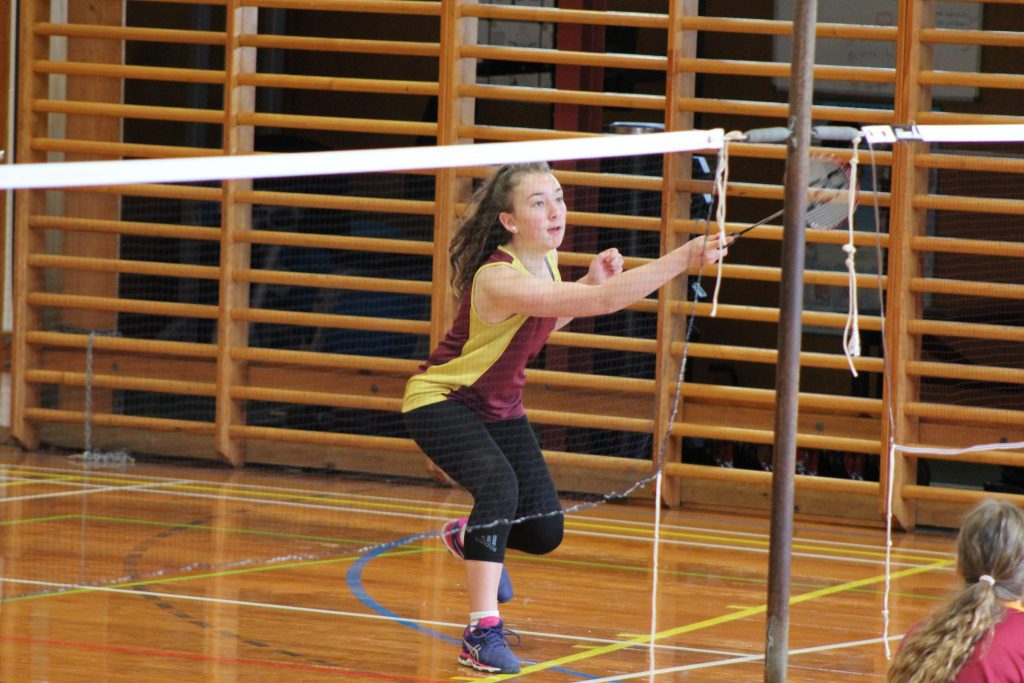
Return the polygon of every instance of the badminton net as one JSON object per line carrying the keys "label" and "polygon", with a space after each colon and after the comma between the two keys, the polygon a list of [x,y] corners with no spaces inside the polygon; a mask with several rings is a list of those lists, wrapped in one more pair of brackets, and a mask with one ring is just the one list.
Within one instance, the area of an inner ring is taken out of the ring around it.
{"label": "badminton net", "polygon": [[[555,141],[337,152],[307,152],[211,158],[34,164],[0,168],[0,185],[25,192],[20,259],[31,286],[21,294],[25,348],[23,418],[51,445],[85,451],[76,458],[98,466],[131,465],[132,455],[156,454],[243,461],[394,481],[443,479],[409,439],[399,412],[405,382],[423,362],[453,312],[447,281],[445,239],[471,189],[501,163],[548,160],[566,193],[569,227],[558,257],[563,280],[582,278],[593,254],[613,246],[622,250],[628,269],[658,256],[664,249],[712,229],[712,176],[724,138],[722,131],[684,131]],[[659,348],[658,293],[614,315],[578,320],[556,334],[528,371],[525,406],[568,510],[632,496],[653,496],[649,484],[666,457],[680,459],[681,440],[665,435],[662,413],[677,414],[685,358]],[[275,545],[237,539],[222,554],[221,568],[321,556],[379,544],[388,521],[366,516],[343,548],[326,548],[315,530],[332,522],[318,511]],[[60,562],[5,567],[32,592],[43,582],[99,585],[196,570],[186,549],[169,544],[148,567],[118,567],[86,558],[73,569]],[[68,513],[92,520],[92,533],[117,534],[113,520],[130,518],[131,497],[106,497],[95,502],[64,500]],[[113,197],[108,215],[75,216],[63,210],[69,197]],[[173,507],[182,529],[202,532],[204,513],[184,496]],[[679,298],[671,323],[684,331],[693,293],[682,280],[668,296]],[[84,486],[106,487],[139,482],[116,472],[84,471]],[[279,525],[271,502],[244,506],[250,524]],[[663,228],[665,169],[676,175],[668,183],[681,208]],[[422,536],[436,535],[444,519],[423,519]],[[69,548],[81,543],[82,529],[65,530]],[[196,500],[218,495],[214,489],[197,483]]]}
{"label": "badminton net", "polygon": [[890,623],[889,603],[892,532],[894,525],[912,526],[916,523],[956,526],[959,520],[935,512],[930,503],[968,500],[1023,494],[1021,460],[1024,455],[1024,406],[1020,399],[1024,373],[1024,322],[1019,315],[1024,294],[1021,265],[1024,259],[1024,195],[1020,190],[1021,154],[1024,149],[1024,125],[928,125],[899,127],[865,127],[868,144],[897,147],[906,143],[929,143],[926,150],[911,145],[905,161],[914,179],[902,208],[894,196],[889,223],[890,271],[904,274],[898,282],[888,282],[887,334],[911,351],[908,357],[887,352],[886,386],[889,442],[885,465],[886,552],[885,637],[892,625],[903,628],[898,612]]}

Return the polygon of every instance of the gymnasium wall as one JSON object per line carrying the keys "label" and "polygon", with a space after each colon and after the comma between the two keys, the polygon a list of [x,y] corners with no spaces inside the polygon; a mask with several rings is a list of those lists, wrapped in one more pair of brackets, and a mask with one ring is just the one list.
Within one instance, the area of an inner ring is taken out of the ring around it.
{"label": "gymnasium wall", "polygon": [[[235,182],[20,192],[16,200],[11,435],[25,446],[98,447],[179,456],[440,478],[406,437],[397,413],[404,384],[453,314],[446,247],[469,186],[486,168],[402,176],[387,184],[360,177],[332,177],[304,184]],[[785,3],[577,0],[517,5],[427,0],[280,0],[70,3],[28,0],[20,7],[17,128],[18,162],[154,158],[555,139],[656,126],[737,130],[786,124],[789,11]],[[928,484],[943,461],[897,457],[891,473],[885,458],[888,442],[948,446],[1024,439],[1024,339],[1019,149],[992,153],[918,145],[858,154],[864,169],[877,163],[879,183],[862,188],[862,206],[878,205],[887,231],[876,238],[871,211],[858,235],[864,352],[853,378],[837,341],[847,316],[841,233],[809,233],[798,443],[797,504],[800,513],[877,521],[887,476],[893,476],[900,524],[946,523],[981,490]],[[744,238],[756,246],[727,260],[722,273],[727,296],[713,320],[707,302],[696,305],[700,336],[690,341],[680,409],[670,423],[682,348],[685,283],[676,283],[608,325],[584,321],[553,336],[543,363],[528,374],[527,405],[555,474],[601,492],[610,477],[647,473],[661,434],[671,431],[666,500],[759,510],[767,507],[774,411],[781,228],[777,221]],[[941,3],[881,0],[819,13],[814,120],[838,125],[1019,122],[1024,8],[1011,2]],[[672,155],[653,167],[624,169],[584,163],[555,167],[569,194],[571,238],[563,250],[564,276],[580,274],[594,248],[610,239],[667,249],[705,227],[691,208],[712,186],[688,158]],[[781,207],[784,149],[778,145],[732,144],[728,220],[738,228]],[[970,477],[1013,472],[1020,454],[995,450],[960,458]],[[631,377],[594,371],[596,358],[629,358],[640,370]],[[653,195],[656,210],[637,216],[623,206]],[[874,292],[885,291],[888,316],[883,324]]]}

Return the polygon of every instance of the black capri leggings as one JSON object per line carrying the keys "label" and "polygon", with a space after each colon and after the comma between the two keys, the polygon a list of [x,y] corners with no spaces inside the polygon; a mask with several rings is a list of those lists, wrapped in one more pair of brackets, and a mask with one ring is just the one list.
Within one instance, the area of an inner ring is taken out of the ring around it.
{"label": "black capri leggings", "polygon": [[[403,414],[410,435],[431,460],[472,495],[474,502],[467,529],[464,549],[466,559],[503,563],[506,547],[534,554],[550,553],[562,542],[564,517],[559,513],[561,508],[555,488],[534,433],[525,417],[501,422],[484,422],[468,407],[456,400],[445,400]],[[510,526],[511,521],[523,517],[532,518]]]}

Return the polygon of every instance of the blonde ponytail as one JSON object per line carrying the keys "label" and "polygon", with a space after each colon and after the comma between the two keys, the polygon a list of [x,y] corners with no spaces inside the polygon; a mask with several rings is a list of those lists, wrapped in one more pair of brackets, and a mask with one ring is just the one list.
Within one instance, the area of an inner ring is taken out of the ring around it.
{"label": "blonde ponytail", "polygon": [[971,510],[965,518],[958,539],[958,568],[966,583],[957,595],[922,624],[920,628],[906,637],[888,672],[888,683],[952,683],[977,647],[986,648],[991,638],[993,627],[1006,616],[1005,601],[1019,600],[1024,589],[1024,512],[1011,503],[1000,501],[985,501]]}

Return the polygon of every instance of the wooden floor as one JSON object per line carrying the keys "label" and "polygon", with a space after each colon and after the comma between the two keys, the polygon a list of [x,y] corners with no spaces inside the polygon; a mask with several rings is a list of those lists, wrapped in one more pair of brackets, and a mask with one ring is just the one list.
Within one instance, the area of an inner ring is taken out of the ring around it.
{"label": "wooden floor", "polygon": [[[86,468],[68,458],[0,452],[0,596],[0,681],[411,681],[500,680],[457,665],[458,639],[467,617],[463,570],[430,533],[469,508],[465,493],[416,483],[382,483],[329,474],[250,468],[239,470],[166,461],[114,469]],[[634,504],[608,504],[568,516],[565,542],[554,554],[538,558],[511,552],[507,563],[518,595],[501,610],[507,625],[521,635],[522,680],[534,682],[593,681],[762,681],[767,585],[768,519],[687,509],[662,514],[658,582],[653,577],[653,510]],[[887,664],[883,647],[884,537],[883,530],[797,522],[793,549],[789,676],[790,681],[883,681]],[[890,633],[896,637],[933,608],[956,583],[950,534],[918,533],[896,536],[892,568]]]}

